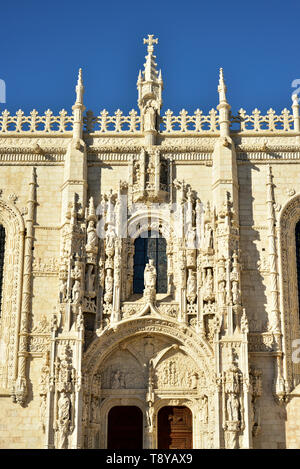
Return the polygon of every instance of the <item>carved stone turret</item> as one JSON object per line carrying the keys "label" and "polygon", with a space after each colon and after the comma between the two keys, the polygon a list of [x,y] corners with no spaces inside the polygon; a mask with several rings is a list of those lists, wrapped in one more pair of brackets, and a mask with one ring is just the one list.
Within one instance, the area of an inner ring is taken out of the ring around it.
{"label": "carved stone turret", "polygon": [[156,142],[156,136],[160,126],[160,111],[162,104],[162,95],[163,83],[161,73],[157,71],[156,67],[154,51],[153,45],[158,43],[158,38],[154,39],[154,35],[148,35],[148,39],[144,39],[144,44],[148,44],[147,49],[148,54],[147,54],[143,72],[140,71],[137,83],[138,93],[138,105],[140,109],[141,117],[141,129],[145,135],[145,145],[154,145]]}

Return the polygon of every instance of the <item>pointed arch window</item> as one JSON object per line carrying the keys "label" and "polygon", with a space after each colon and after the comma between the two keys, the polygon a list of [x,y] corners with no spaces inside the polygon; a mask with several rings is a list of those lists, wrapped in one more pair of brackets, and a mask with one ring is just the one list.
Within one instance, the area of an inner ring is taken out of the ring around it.
{"label": "pointed arch window", "polygon": [[153,259],[157,274],[156,289],[157,293],[167,293],[167,264],[166,245],[166,241],[159,232],[149,231],[141,234],[141,236],[135,240],[134,267],[133,289],[133,293],[143,293],[144,287],[144,272],[146,264],[149,262],[149,259]]}
{"label": "pointed arch window", "polygon": [[1,310],[2,300],[3,278],[4,261],[5,247],[5,229],[1,224],[0,227],[0,317],[2,312]]}

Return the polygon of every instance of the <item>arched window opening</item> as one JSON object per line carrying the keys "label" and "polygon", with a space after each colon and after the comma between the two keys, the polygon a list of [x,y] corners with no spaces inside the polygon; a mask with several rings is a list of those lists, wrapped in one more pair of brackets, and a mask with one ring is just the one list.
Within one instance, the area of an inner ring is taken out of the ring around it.
{"label": "arched window opening", "polygon": [[167,293],[167,264],[166,245],[166,241],[159,232],[149,231],[148,232],[142,233],[140,237],[135,240],[134,267],[133,289],[133,293],[143,293],[144,287],[144,272],[146,264],[149,262],[149,259],[153,259],[157,274],[156,289],[157,293]]}
{"label": "arched window opening", "polygon": [[300,316],[300,219],[296,225],[295,231],[296,251],[297,273],[298,295],[299,313]]}
{"label": "arched window opening", "polygon": [[5,249],[5,229],[1,224],[0,227],[0,317],[2,312],[1,310],[2,300],[3,280],[4,259]]}

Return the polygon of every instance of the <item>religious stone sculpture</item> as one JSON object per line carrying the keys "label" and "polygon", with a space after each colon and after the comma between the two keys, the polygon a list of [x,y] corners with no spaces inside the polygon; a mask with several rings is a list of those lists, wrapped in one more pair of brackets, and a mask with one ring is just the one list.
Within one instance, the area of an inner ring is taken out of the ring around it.
{"label": "religious stone sculpture", "polygon": [[155,301],[156,293],[156,281],[157,275],[156,270],[153,259],[150,259],[148,264],[147,262],[144,273],[144,283],[145,287],[144,292],[144,296],[147,301],[151,303]]}

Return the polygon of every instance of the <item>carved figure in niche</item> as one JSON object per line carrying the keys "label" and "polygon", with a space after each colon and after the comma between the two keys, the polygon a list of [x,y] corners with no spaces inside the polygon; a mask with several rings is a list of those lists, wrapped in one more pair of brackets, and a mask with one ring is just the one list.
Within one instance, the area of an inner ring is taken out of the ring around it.
{"label": "carved figure in niche", "polygon": [[60,302],[62,302],[66,300],[67,298],[67,284],[68,272],[66,264],[62,264],[59,274],[60,286],[59,294],[60,296]]}
{"label": "carved figure in niche", "polygon": [[234,281],[232,283],[232,294],[233,304],[240,304],[240,299],[241,301],[239,288],[238,286],[238,282]]}
{"label": "carved figure in niche", "polygon": [[77,330],[83,330],[84,328],[84,320],[82,312],[80,311],[81,312],[77,315],[76,322],[76,326]]}
{"label": "carved figure in niche", "polygon": [[187,299],[190,304],[194,303],[196,298],[196,290],[197,288],[196,273],[190,269],[188,270],[187,289]]}
{"label": "carved figure in niche", "polygon": [[238,367],[233,363],[232,363],[226,372],[225,392],[230,393],[239,394],[240,388],[240,380]]}
{"label": "carved figure in niche", "polygon": [[194,226],[193,228],[191,223],[189,223],[186,236],[187,245],[187,249],[196,249],[196,231],[195,227]]}
{"label": "carved figure in niche", "polygon": [[91,401],[91,422],[97,422],[98,406],[98,400],[96,398],[92,398]]}
{"label": "carved figure in niche", "polygon": [[81,282],[82,271],[81,264],[79,261],[75,261],[75,266],[72,270],[72,277],[74,280],[74,284],[72,290],[72,299],[75,304],[79,303],[80,300],[82,295]]}
{"label": "carved figure in niche", "polygon": [[212,300],[214,298],[213,291],[213,280],[212,269],[210,268],[208,268],[206,272],[206,276],[204,284],[204,293],[203,297],[204,301]]}
{"label": "carved figure in niche", "polygon": [[219,282],[218,296],[219,300],[219,304],[220,306],[224,306],[226,303],[226,290],[225,285],[226,285],[225,281],[220,281],[222,282]]}
{"label": "carved figure in niche", "polygon": [[114,245],[116,234],[113,226],[109,224],[107,229],[106,238],[106,244],[105,249],[108,256],[112,256],[114,253]]}
{"label": "carved figure in niche", "polygon": [[148,178],[147,176],[148,182],[149,187],[151,187],[151,184],[154,184],[155,178],[155,166],[153,161],[149,161],[148,167],[146,173],[147,171]]}
{"label": "carved figure in niche", "polygon": [[92,250],[97,246],[98,240],[98,239],[95,226],[95,222],[94,220],[90,220],[88,223],[87,234],[87,251]]}
{"label": "carved figure in niche", "polygon": [[104,288],[105,278],[105,276],[104,261],[102,257],[100,257],[99,262],[99,283],[101,288]]}
{"label": "carved figure in niche", "polygon": [[58,416],[57,420],[59,433],[59,447],[62,449],[66,447],[66,439],[69,428],[70,422],[70,416],[71,404],[69,395],[65,392],[61,392],[58,401]]}
{"label": "carved figure in niche", "polygon": [[155,131],[156,129],[156,120],[157,116],[156,105],[155,101],[151,100],[146,104],[146,105],[144,109],[144,130],[147,131]]}
{"label": "carved figure in niche", "polygon": [[76,279],[73,286],[72,291],[72,295],[73,303],[78,304],[81,298],[81,292],[80,281],[77,279]]}
{"label": "carved figure in niche", "polygon": [[105,303],[110,303],[112,302],[113,294],[113,282],[112,269],[108,269],[107,272],[105,279],[105,290],[104,299]]}
{"label": "carved figure in niche", "polygon": [[228,420],[231,421],[235,421],[235,422],[239,421],[239,400],[235,393],[231,393],[227,395],[227,410]]}
{"label": "carved figure in niche", "polygon": [[210,223],[206,223],[205,225],[204,234],[204,250],[213,249],[213,231]]}
{"label": "carved figure in niche", "polygon": [[208,397],[205,395],[203,395],[201,401],[200,419],[201,422],[203,423],[207,423],[208,421]]}

